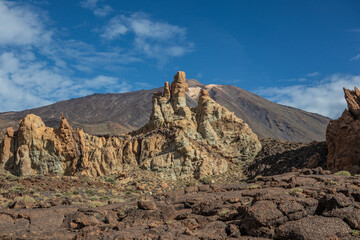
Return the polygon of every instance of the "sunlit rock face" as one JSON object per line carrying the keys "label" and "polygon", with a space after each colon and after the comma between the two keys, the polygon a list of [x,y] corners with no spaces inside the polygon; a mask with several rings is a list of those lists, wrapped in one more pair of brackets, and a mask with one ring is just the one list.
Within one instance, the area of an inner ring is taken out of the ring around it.
{"label": "sunlit rock face", "polygon": [[164,93],[153,93],[153,109],[148,123],[141,128],[127,135],[107,137],[92,136],[79,129],[73,129],[63,115],[61,119],[61,123],[58,129],[46,127],[40,117],[31,114],[26,116],[20,123],[18,131],[14,133],[13,129],[8,129],[0,148],[0,166],[18,175],[55,174],[73,175],[78,173],[90,176],[97,176],[118,173],[134,167],[139,167],[146,170],[158,171],[168,178],[184,178],[191,177],[200,178],[211,175],[221,174],[227,171],[230,164],[245,161],[252,161],[261,148],[259,140],[246,123],[239,119],[234,114],[212,100],[206,90],[201,90],[197,108],[190,109],[186,104],[186,92],[188,88],[185,72],[178,72],[174,77],[172,84],[165,82]]}
{"label": "sunlit rock face", "polygon": [[328,150],[327,167],[334,172],[341,170],[346,170],[356,174],[360,172],[360,97],[360,92],[356,87],[353,91],[344,88],[345,98],[349,109],[345,109],[342,115],[339,119],[330,121],[327,128],[326,137],[326,142]]}

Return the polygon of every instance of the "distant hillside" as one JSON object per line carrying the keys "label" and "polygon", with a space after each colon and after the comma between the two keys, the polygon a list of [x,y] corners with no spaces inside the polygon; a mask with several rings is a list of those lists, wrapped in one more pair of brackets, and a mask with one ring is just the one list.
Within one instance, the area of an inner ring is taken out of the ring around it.
{"label": "distant hillside", "polygon": [[[152,106],[151,101],[153,92],[161,91],[162,88],[117,94],[96,94],[88,96],[55,103],[47,106],[16,112],[0,113],[0,129],[2,130],[10,126],[16,127],[17,123],[29,113],[33,113],[40,116],[48,126],[57,127],[60,122],[60,114],[63,113],[74,127],[82,128],[88,133],[96,135],[119,135],[136,129],[147,123],[150,115]],[[330,119],[321,115],[307,112],[294,108],[277,104],[237,87],[229,85],[204,85],[195,80],[188,80],[189,87],[187,99],[188,105],[192,107],[196,106],[197,98],[201,88],[206,88],[214,100],[227,108],[248,123],[255,133],[261,138],[269,137],[291,141],[302,141],[307,142],[315,140],[322,142],[325,138],[326,127]]]}

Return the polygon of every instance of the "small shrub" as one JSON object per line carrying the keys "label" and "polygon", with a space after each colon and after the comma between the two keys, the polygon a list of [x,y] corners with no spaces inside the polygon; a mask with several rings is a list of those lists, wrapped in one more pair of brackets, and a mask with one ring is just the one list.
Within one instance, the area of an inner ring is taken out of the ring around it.
{"label": "small shrub", "polygon": [[17,197],[13,200],[18,201],[24,201],[26,203],[34,203],[36,202],[35,199],[29,196],[25,196],[21,197]]}
{"label": "small shrub", "polygon": [[227,209],[222,211],[218,214],[221,216],[224,216],[226,214],[230,212],[230,211],[231,210]]}
{"label": "small shrub", "polygon": [[258,185],[252,185],[251,184],[250,189],[259,189],[262,187]]}
{"label": "small shrub", "polygon": [[62,194],[60,193],[55,193],[55,196],[58,197],[62,197]]}
{"label": "small shrub", "polygon": [[108,196],[102,196],[101,198],[100,196],[100,201],[109,201],[110,197]]}
{"label": "small shrub", "polygon": [[255,177],[254,180],[257,181],[263,176],[261,175],[259,175]]}
{"label": "small shrub", "polygon": [[96,196],[92,196],[89,198],[91,201],[95,201],[98,200],[98,197]]}
{"label": "small shrub", "polygon": [[73,195],[77,195],[81,193],[79,192],[81,191],[75,190],[72,192]]}
{"label": "small shrub", "polygon": [[25,189],[25,187],[21,185],[16,185],[8,189],[9,192],[18,192],[26,190]]}
{"label": "small shrub", "polygon": [[351,173],[347,171],[339,171],[335,173],[335,175],[344,176],[351,176]]}
{"label": "small shrub", "polygon": [[108,192],[104,189],[102,188],[98,190],[97,193],[102,194],[104,194]]}
{"label": "small shrub", "polygon": [[207,177],[203,177],[205,178],[201,178],[199,181],[203,184],[208,185],[212,183],[211,178]]}
{"label": "small shrub", "polygon": [[95,193],[95,191],[91,189],[86,189],[86,191],[85,192],[90,195],[94,195]]}
{"label": "small shrub", "polygon": [[303,191],[303,189],[298,187],[294,188],[292,188],[289,192],[289,194],[302,193]]}
{"label": "small shrub", "polygon": [[116,180],[114,178],[110,177],[106,178],[105,177],[105,181],[111,184],[115,184],[116,182]]}
{"label": "small shrub", "polygon": [[337,185],[337,182],[335,181],[331,181],[327,182],[327,185]]}
{"label": "small shrub", "polygon": [[354,236],[360,236],[360,231],[358,230],[352,230],[351,235]]}
{"label": "small shrub", "polygon": [[9,174],[6,175],[6,179],[10,180],[11,181],[15,181],[19,179],[20,179],[20,177],[13,175],[9,173]]}
{"label": "small shrub", "polygon": [[94,208],[103,206],[107,204],[107,203],[102,202],[98,201],[92,201],[89,205],[90,208]]}

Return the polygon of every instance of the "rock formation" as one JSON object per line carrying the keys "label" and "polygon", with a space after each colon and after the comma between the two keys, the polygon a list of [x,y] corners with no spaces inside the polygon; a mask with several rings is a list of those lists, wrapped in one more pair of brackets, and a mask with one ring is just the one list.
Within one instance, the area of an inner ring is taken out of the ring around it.
{"label": "rock formation", "polygon": [[345,109],[343,113],[339,119],[330,121],[327,128],[326,137],[326,142],[328,150],[327,163],[327,168],[335,172],[341,170],[346,170],[355,173],[360,173],[360,160],[359,156],[360,152],[360,92],[355,86],[355,90],[349,90],[344,88],[345,98],[349,109]]}
{"label": "rock formation", "polygon": [[247,125],[232,113],[212,100],[206,90],[202,90],[197,107],[191,110],[186,104],[186,92],[188,87],[184,72],[177,72],[171,85],[166,81],[163,93],[153,93],[153,108],[149,123],[138,130],[126,135],[114,137],[101,137],[89,135],[78,129],[73,129],[63,115],[61,119],[61,123],[58,129],[46,127],[41,118],[32,114],[27,115],[19,124],[19,129],[16,133],[9,127],[0,148],[0,165],[17,175],[56,174],[72,175],[79,173],[91,176],[98,176],[122,172],[129,168],[134,167],[161,172],[167,177],[173,178],[192,177],[201,178],[205,176],[219,174],[226,172],[229,164],[245,161],[251,161],[260,150],[261,145],[257,137]]}

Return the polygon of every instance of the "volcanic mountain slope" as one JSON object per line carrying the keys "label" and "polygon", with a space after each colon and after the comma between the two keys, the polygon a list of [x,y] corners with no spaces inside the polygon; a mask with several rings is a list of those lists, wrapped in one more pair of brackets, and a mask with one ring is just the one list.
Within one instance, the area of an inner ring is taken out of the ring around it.
{"label": "volcanic mountain slope", "polygon": [[[151,103],[152,93],[162,91],[162,88],[117,94],[96,94],[80,98],[63,101],[47,106],[16,112],[0,113],[0,129],[4,130],[7,127],[11,126],[16,127],[17,123],[28,114],[32,113],[41,117],[47,126],[56,127],[61,123],[59,117],[62,112],[72,125],[76,127],[83,128],[86,133],[97,135],[119,135],[137,129],[147,123],[151,112],[152,105]],[[229,85],[205,85],[195,80],[188,80],[189,88],[187,95],[187,105],[191,107],[195,107],[201,89],[207,89],[210,95],[214,100],[228,109],[234,112],[236,116],[244,120],[260,138],[264,138],[269,137],[283,140],[308,142],[313,140],[320,141],[324,141],[325,135],[326,127],[330,119],[320,115],[277,104],[237,87]]]}

